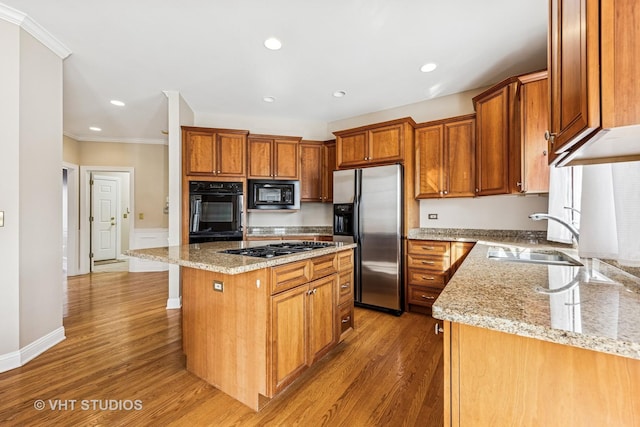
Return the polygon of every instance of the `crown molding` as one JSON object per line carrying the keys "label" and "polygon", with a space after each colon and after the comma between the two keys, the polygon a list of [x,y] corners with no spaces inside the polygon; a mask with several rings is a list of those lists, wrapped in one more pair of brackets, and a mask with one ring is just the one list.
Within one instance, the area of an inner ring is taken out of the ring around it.
{"label": "crown molding", "polygon": [[66,58],[73,52],[52,35],[43,27],[27,15],[0,2],[0,19],[4,20],[19,26],[20,27],[39,41],[62,59]]}
{"label": "crown molding", "polygon": [[148,138],[133,138],[111,137],[97,137],[93,136],[89,137],[75,135],[65,131],[63,134],[64,135],[79,142],[91,142],[114,143],[146,144],[155,145],[168,145],[167,139],[159,138],[160,139]]}

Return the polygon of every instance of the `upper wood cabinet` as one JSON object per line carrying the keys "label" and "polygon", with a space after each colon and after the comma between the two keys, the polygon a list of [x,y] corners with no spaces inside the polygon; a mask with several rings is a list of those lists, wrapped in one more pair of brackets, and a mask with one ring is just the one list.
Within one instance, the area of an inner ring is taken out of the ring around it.
{"label": "upper wood cabinet", "polygon": [[194,175],[224,177],[244,178],[246,174],[245,162],[246,156],[246,148],[248,131],[224,129],[217,129],[193,127],[182,127],[183,155],[183,166],[185,175]]}
{"label": "upper wood cabinet", "polygon": [[323,197],[322,193],[323,153],[323,146],[322,142],[316,141],[305,141],[303,140],[300,145],[300,198],[301,202],[321,202]]}
{"label": "upper wood cabinet", "polygon": [[550,10],[548,58],[550,90],[549,161],[561,165],[599,163],[640,159],[640,89],[640,62],[638,58],[640,54],[640,11],[637,0],[550,0]]}
{"label": "upper wood cabinet", "polygon": [[300,144],[300,188],[301,202],[331,202],[333,193],[333,172],[335,169],[335,141],[307,141],[303,140]]}
{"label": "upper wood cabinet", "polygon": [[414,122],[410,117],[396,120],[333,133],[336,137],[336,159],[338,168],[346,169],[356,167],[398,163],[405,161],[405,151],[408,135],[413,132]]}
{"label": "upper wood cabinet", "polygon": [[463,197],[473,197],[475,193],[475,114],[429,122],[416,125],[415,136],[416,151],[415,160],[416,164],[415,171],[415,198]]}
{"label": "upper wood cabinet", "polygon": [[477,117],[476,132],[476,195],[486,195],[520,193],[548,192],[548,151],[544,137],[544,128],[548,126],[547,71],[541,71],[509,78],[473,98]]}
{"label": "upper wood cabinet", "polygon": [[276,179],[299,180],[299,143],[301,138],[295,137],[264,135],[257,135],[251,134],[248,138],[248,178],[253,179]]}

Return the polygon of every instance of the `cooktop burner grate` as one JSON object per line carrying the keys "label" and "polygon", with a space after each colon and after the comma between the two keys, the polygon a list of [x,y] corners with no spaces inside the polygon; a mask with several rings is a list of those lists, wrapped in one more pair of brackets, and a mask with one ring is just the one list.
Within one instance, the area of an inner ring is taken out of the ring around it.
{"label": "cooktop burner grate", "polygon": [[265,258],[270,258],[278,256],[288,255],[296,253],[314,250],[333,246],[333,244],[328,242],[311,242],[304,241],[300,242],[292,242],[264,245],[266,246],[260,246],[237,249],[229,249],[220,252],[222,253],[247,256]]}

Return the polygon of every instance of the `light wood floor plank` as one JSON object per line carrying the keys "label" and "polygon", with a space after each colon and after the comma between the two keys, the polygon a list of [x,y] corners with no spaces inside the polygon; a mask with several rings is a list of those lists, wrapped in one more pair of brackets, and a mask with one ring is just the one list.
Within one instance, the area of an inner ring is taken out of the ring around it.
{"label": "light wood floor plank", "polygon": [[[69,278],[65,284],[66,294],[64,323],[67,339],[22,367],[0,374],[0,426],[98,425],[249,426],[443,426],[443,358],[442,337],[433,333],[435,320],[428,316],[406,313],[399,317],[380,312],[355,308],[355,330],[340,344],[260,412],[255,412],[186,371],[182,351],[181,310],[166,310],[167,273],[104,272]],[[142,410],[93,410],[91,399],[104,403],[140,400]],[[50,403],[76,400],[75,409],[51,409]],[[45,410],[34,409],[34,401],[45,400]],[[81,407],[83,399],[90,410]]]}

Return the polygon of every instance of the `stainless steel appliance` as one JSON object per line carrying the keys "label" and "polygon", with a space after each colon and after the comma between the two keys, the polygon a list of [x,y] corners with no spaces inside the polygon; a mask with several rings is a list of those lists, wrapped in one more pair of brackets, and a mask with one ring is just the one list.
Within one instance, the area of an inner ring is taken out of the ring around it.
{"label": "stainless steel appliance", "polygon": [[243,240],[243,182],[225,182],[189,181],[190,204],[189,243],[199,243],[215,241],[238,241]]}
{"label": "stainless steel appliance", "polygon": [[300,190],[299,181],[295,180],[248,180],[249,209],[300,209]]}
{"label": "stainless steel appliance", "polygon": [[296,253],[309,251],[328,247],[334,245],[333,243],[323,242],[318,242],[303,241],[299,242],[290,242],[274,244],[270,244],[261,246],[225,250],[220,252],[222,253],[247,256],[265,258],[269,258]]}
{"label": "stainless steel appliance", "polygon": [[391,165],[359,169],[334,171],[334,203],[333,240],[359,244],[355,250],[355,293],[354,297],[356,305],[384,310],[399,315],[403,310],[403,264],[401,234],[402,226],[402,165]]}

